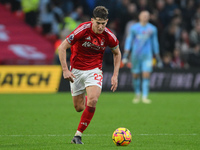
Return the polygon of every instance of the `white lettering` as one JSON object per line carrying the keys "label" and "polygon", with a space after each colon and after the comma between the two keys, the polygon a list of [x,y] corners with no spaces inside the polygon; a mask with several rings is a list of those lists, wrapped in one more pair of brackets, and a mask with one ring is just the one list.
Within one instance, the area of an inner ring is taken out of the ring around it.
{"label": "white lettering", "polygon": [[150,82],[150,86],[151,88],[162,87],[162,84],[164,80],[165,76],[165,74],[163,73],[152,73]]}
{"label": "white lettering", "polygon": [[194,83],[194,88],[197,89],[199,87],[200,83],[200,73],[198,73],[195,78]]}
{"label": "white lettering", "polygon": [[13,45],[9,45],[9,49],[18,56],[23,58],[30,59],[44,59],[46,58],[45,54],[44,54],[41,52],[37,51],[37,49],[36,48],[29,45],[17,44],[11,44]]}
{"label": "white lettering", "polygon": [[189,73],[190,74],[178,73],[174,73],[171,78],[170,85],[171,88],[178,88],[176,89],[181,88],[191,88],[192,83],[193,75]]}
{"label": "white lettering", "polygon": [[0,41],[6,42],[10,40],[10,38],[6,30],[4,25],[0,24]]}

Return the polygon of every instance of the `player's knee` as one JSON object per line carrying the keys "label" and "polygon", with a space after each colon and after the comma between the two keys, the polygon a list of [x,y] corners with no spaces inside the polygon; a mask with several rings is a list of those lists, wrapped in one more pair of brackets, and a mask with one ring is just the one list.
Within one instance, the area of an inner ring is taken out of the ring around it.
{"label": "player's knee", "polygon": [[76,105],[74,106],[76,111],[79,112],[83,111],[85,107],[84,105]]}
{"label": "player's knee", "polygon": [[96,107],[96,106],[98,99],[96,98],[90,98],[92,99],[88,100],[87,105],[92,107]]}

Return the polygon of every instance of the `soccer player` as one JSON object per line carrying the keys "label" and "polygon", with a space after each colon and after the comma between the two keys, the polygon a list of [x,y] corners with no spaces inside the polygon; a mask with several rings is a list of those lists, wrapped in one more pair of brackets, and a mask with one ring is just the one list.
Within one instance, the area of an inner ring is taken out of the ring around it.
{"label": "soccer player", "polygon": [[[140,101],[141,95],[141,89],[139,88],[142,88],[142,102],[149,104],[152,101],[148,99],[150,74],[152,71],[152,63],[153,55],[155,55],[157,60],[157,65],[162,68],[162,62],[159,55],[159,45],[157,37],[157,30],[155,26],[150,23],[149,22],[150,14],[148,11],[144,10],[140,12],[139,17],[139,22],[136,23],[130,27],[129,35],[127,36],[125,41],[124,52],[122,60],[122,63],[126,64],[128,61],[128,57],[130,49],[131,51],[131,62],[132,66],[131,70],[133,79],[133,87],[135,91],[135,96],[133,100],[133,103],[137,103]],[[142,77],[142,85],[141,83],[140,74]]]}
{"label": "soccer player", "polygon": [[[103,76],[102,69],[103,56],[106,46],[110,47],[113,53],[114,61],[114,68],[113,75],[111,78],[111,89],[113,92],[117,89],[118,83],[118,76],[121,59],[121,53],[119,47],[119,42],[115,35],[106,27],[108,20],[108,11],[105,7],[101,6],[97,6],[93,11],[93,16],[89,22],[85,22],[81,24],[70,34],[66,38],[60,45],[58,49],[59,57],[61,64],[63,72],[63,78],[70,81],[70,85],[73,102],[75,108],[77,112],[83,111],[77,130],[74,137],[71,142],[77,144],[83,144],[81,138],[82,134],[89,124],[92,119],[95,112],[97,102],[99,97],[101,93]],[[66,58],[66,49],[71,48],[70,69],[68,69]],[[87,97],[84,95],[87,94]]]}

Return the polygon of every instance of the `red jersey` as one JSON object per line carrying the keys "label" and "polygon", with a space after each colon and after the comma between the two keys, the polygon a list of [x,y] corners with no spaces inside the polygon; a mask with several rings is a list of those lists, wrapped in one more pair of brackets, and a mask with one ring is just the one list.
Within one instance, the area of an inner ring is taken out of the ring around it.
{"label": "red jersey", "polygon": [[119,43],[119,42],[115,35],[107,28],[104,29],[103,33],[99,34],[94,33],[92,29],[92,22],[90,21],[91,22],[86,22],[81,24],[70,34],[66,37],[66,39],[71,46],[72,44],[71,50],[71,54],[70,61],[71,69],[74,68],[82,70],[90,70],[95,68],[99,68],[102,69],[103,55],[107,45],[108,46],[113,50],[116,49]]}

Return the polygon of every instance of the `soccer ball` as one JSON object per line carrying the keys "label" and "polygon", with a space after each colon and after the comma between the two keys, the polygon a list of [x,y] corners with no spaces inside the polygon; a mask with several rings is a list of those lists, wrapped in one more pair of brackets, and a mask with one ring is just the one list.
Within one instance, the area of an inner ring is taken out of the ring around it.
{"label": "soccer ball", "polygon": [[131,133],[127,128],[121,127],[117,129],[113,132],[112,139],[115,145],[120,146],[125,146],[129,145],[130,141],[131,143],[132,138]]}

